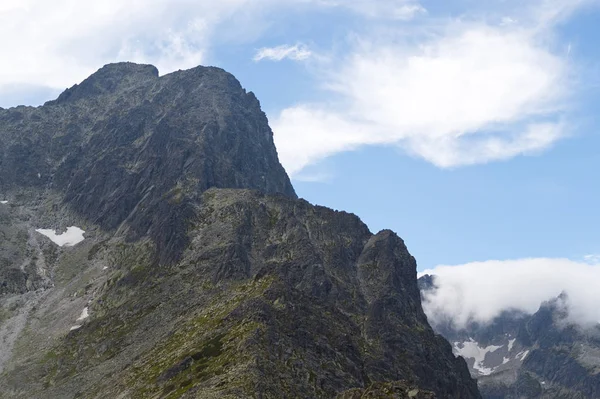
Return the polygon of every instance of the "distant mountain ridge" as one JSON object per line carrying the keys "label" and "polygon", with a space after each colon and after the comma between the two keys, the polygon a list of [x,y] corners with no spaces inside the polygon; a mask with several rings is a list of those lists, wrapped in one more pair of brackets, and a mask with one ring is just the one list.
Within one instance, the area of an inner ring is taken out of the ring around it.
{"label": "distant mountain ridge", "polygon": [[[574,323],[568,317],[568,295],[564,293],[558,297],[541,304],[539,310],[532,315],[516,311],[506,311],[487,324],[471,322],[464,328],[456,328],[450,320],[433,324],[434,329],[450,341],[455,354],[463,356],[467,361],[473,377],[478,379],[479,387],[484,398],[494,399],[571,398],[587,399],[600,397],[600,325],[592,326],[581,326]],[[426,275],[419,278],[419,286],[423,295],[436,288],[435,276]]]}
{"label": "distant mountain ridge", "polygon": [[[278,158],[267,119],[254,95],[245,91],[233,76],[218,68],[200,67],[159,77],[153,66],[124,63],[108,65],[40,108],[18,107],[0,111],[0,197],[0,316],[0,398],[331,398],[336,397],[481,398],[464,360],[453,355],[449,343],[432,331],[422,310],[416,276],[416,263],[399,237],[387,229],[374,235],[356,216],[312,205],[298,198]],[[67,231],[84,234],[70,247],[56,237]]]}

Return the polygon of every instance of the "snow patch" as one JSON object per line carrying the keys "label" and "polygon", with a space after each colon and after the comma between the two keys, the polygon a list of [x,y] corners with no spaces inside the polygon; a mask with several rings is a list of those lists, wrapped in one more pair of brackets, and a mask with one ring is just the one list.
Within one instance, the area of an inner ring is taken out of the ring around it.
{"label": "snow patch", "polygon": [[487,354],[496,351],[504,346],[493,346],[493,345],[483,348],[479,346],[479,343],[470,338],[470,341],[461,343],[456,341],[454,344],[454,353],[465,358],[474,359],[474,364],[473,368],[481,375],[489,375],[495,371],[495,369],[485,367],[483,363]]}
{"label": "snow patch", "polygon": [[88,318],[89,316],[89,311],[88,307],[85,307],[82,312],[80,316],[75,320],[78,321],[82,321]]}
{"label": "snow patch", "polygon": [[105,266],[101,269],[103,270],[107,270],[108,268],[108,266]]}
{"label": "snow patch", "polygon": [[[80,315],[76,320],[76,322],[82,322],[88,318],[89,316],[89,308],[86,306],[82,311]],[[76,324],[70,328],[70,331],[73,331],[78,329],[82,327],[82,324]]]}
{"label": "snow patch", "polygon": [[37,232],[47,237],[56,244],[61,247],[65,246],[67,247],[71,247],[83,241],[84,241],[84,235],[85,231],[75,226],[70,226],[65,233],[61,234],[56,234],[55,230],[47,229],[36,229],[36,233]]}
{"label": "snow patch", "polygon": [[8,201],[4,200],[5,201],[0,201],[0,204],[8,204]]}
{"label": "snow patch", "polygon": [[509,358],[503,357],[503,361],[502,363],[503,365],[508,363],[510,360]]}
{"label": "snow patch", "polygon": [[516,340],[517,339],[511,339],[510,341],[509,339],[508,346],[508,350],[509,352],[513,350],[512,349]]}
{"label": "snow patch", "polygon": [[522,361],[524,360],[529,353],[529,350],[525,350],[527,351],[523,351],[518,354],[517,353],[517,358],[518,358]]}

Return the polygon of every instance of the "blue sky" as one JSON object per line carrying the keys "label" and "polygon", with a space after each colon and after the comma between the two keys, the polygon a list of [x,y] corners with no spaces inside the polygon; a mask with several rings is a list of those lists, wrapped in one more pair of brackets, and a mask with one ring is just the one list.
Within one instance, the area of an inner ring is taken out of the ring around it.
{"label": "blue sky", "polygon": [[358,214],[374,231],[389,227],[403,237],[422,270],[442,265],[462,265],[476,261],[517,261],[529,258],[567,259],[583,263],[595,262],[600,251],[597,172],[600,168],[597,106],[600,94],[600,8],[595,0],[492,0],[488,1],[344,0],[225,0],[83,1],[3,0],[0,6],[0,35],[10,39],[0,44],[4,62],[0,66],[0,107],[41,104],[109,62],[132,61],[156,64],[163,74],[201,64],[219,66],[233,73],[247,89],[255,91],[270,119],[282,162],[291,175],[298,194],[311,202]]}

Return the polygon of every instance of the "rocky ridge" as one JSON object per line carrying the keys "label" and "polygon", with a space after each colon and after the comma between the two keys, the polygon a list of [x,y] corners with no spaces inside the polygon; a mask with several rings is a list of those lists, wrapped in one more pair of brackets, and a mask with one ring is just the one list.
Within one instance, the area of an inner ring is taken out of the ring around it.
{"label": "rocky ridge", "polygon": [[[298,199],[278,160],[268,122],[254,95],[245,91],[233,76],[219,69],[200,67],[159,77],[155,67],[126,63],[107,66],[42,107],[0,110],[0,195],[6,203],[0,204],[3,240],[0,244],[0,396],[10,398],[156,398],[331,397],[348,394],[360,397],[403,397],[480,398],[463,358],[455,358],[448,342],[432,331],[422,310],[416,279],[416,263],[399,237],[389,230],[373,234],[356,216],[319,207]],[[36,231],[41,228],[56,229],[59,234],[74,225],[86,231],[83,243],[61,247]]]}

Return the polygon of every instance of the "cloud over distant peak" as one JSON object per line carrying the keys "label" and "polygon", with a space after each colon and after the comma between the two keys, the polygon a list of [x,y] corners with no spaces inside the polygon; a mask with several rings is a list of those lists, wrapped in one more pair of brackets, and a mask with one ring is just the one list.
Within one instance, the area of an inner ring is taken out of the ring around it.
{"label": "cloud over distant peak", "polygon": [[470,320],[482,323],[490,322],[504,311],[517,310],[530,314],[535,313],[543,302],[554,299],[564,292],[568,295],[569,316],[573,322],[585,324],[595,324],[600,322],[600,292],[597,288],[600,284],[600,264],[574,261],[566,259],[533,258],[513,260],[476,262],[454,266],[440,266],[422,273],[434,275],[437,289],[425,293],[423,307],[430,321],[434,324],[446,319],[452,320],[457,327],[464,327]]}

